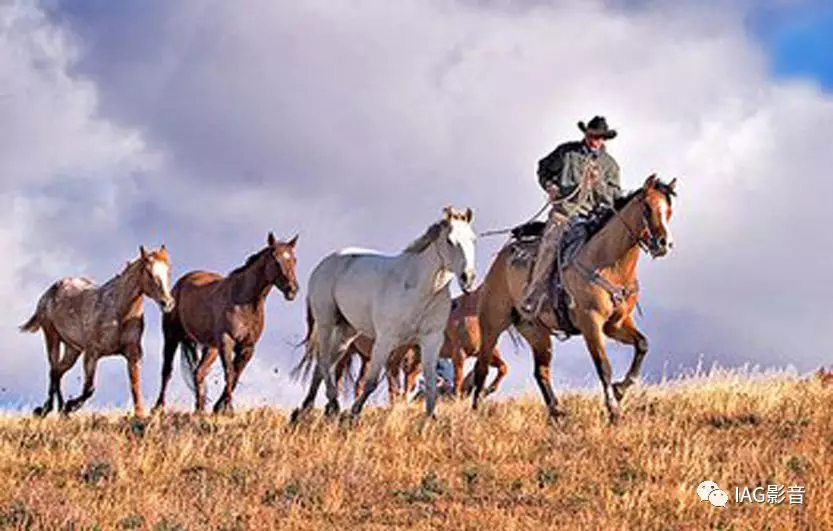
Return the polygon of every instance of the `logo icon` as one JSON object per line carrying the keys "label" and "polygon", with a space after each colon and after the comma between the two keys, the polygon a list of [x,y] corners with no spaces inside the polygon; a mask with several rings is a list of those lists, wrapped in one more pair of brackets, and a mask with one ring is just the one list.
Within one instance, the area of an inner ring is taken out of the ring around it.
{"label": "logo icon", "polygon": [[714,507],[725,507],[728,501],[728,497],[727,493],[720,489],[714,481],[708,480],[700,483],[696,489],[698,497],[702,501],[709,501]]}

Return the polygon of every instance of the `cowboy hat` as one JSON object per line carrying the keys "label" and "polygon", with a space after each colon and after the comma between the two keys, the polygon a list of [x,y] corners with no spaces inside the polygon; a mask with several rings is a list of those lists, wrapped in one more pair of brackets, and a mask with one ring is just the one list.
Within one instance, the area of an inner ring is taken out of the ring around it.
{"label": "cowboy hat", "polygon": [[605,139],[614,139],[617,135],[617,131],[609,128],[605,118],[599,115],[595,116],[586,124],[582,121],[577,122],[578,128],[583,132],[599,136]]}

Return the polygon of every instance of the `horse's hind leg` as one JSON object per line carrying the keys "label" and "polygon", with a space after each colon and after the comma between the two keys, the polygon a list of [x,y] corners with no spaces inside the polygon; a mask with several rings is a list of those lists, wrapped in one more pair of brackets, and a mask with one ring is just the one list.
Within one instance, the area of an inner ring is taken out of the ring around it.
{"label": "horse's hind leg", "polygon": [[[492,354],[500,334],[509,326],[512,312],[511,304],[505,299],[492,302],[484,291],[479,302],[479,319],[481,334],[481,341],[474,373],[474,386],[472,402],[473,410],[478,408],[481,393],[484,387]],[[494,296],[500,299],[501,293]]]}
{"label": "horse's hind leg", "polygon": [[55,391],[58,402],[57,406],[59,411],[62,411],[64,407],[64,400],[61,388],[61,380],[63,375],[74,366],[81,354],[81,351],[64,343],[64,354],[59,364],[56,372]]}
{"label": "horse's hind leg", "polygon": [[648,342],[644,334],[637,329],[632,316],[629,315],[620,322],[612,325],[606,325],[604,331],[608,336],[626,344],[634,345],[634,353],[631,365],[624,378],[620,381],[612,384],[614,394],[617,400],[621,401],[629,387],[631,387],[640,374],[641,365],[648,350]]}
{"label": "horse's hind leg", "polygon": [[163,360],[161,372],[161,382],[158,397],[153,408],[154,411],[164,409],[165,405],[165,397],[172,373],[174,357],[182,339],[183,332],[178,322],[165,314],[162,325],[164,341],[163,350]]}
{"label": "horse's hind leg", "polygon": [[85,377],[82,393],[77,397],[71,399],[66,402],[63,411],[66,414],[76,411],[94,394],[94,382],[98,358],[97,354],[90,351],[85,351],[83,360]]}
{"label": "horse's hind leg", "polygon": [[[504,362],[500,356],[499,350],[496,346],[492,351],[491,366],[497,368],[497,373],[493,381],[485,391],[485,395],[487,396],[497,391],[500,384],[506,376],[508,372],[507,364]],[[547,335],[547,340],[551,343]]]}
{"label": "horse's hind leg", "polygon": [[50,369],[49,374],[48,396],[43,405],[34,409],[34,416],[43,417],[50,413],[53,409],[55,395],[60,393],[59,388],[59,384],[62,373],[59,373],[60,357],[60,349],[61,341],[56,331],[51,326],[45,325],[43,330]]}
{"label": "horse's hind leg", "polygon": [[525,323],[517,326],[519,332],[529,344],[533,352],[534,360],[534,376],[546,406],[551,417],[556,420],[565,415],[552,388],[550,367],[552,359],[552,341],[546,330],[539,326]]}
{"label": "horse's hind leg", "polygon": [[[332,327],[326,327],[322,326],[320,330],[323,341],[322,349],[319,354],[317,365],[317,371],[321,376],[326,386],[327,404],[325,408],[325,415],[329,417],[335,416],[339,413],[340,407],[338,401],[338,388],[331,370],[332,365],[336,354],[344,351],[353,339],[347,330],[346,325],[336,325]],[[356,385],[360,385],[361,380],[361,376]]]}

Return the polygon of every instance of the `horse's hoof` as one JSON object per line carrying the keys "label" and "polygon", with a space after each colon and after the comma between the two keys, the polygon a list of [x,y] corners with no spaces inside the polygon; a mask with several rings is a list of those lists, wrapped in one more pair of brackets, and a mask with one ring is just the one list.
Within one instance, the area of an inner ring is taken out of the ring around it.
{"label": "horse's hoof", "polygon": [[337,416],[340,412],[340,407],[337,401],[328,402],[325,408],[325,417],[330,418]]}
{"label": "horse's hoof", "polygon": [[297,424],[298,421],[301,415],[301,412],[300,408],[295,408],[291,413],[289,419],[289,424],[292,425]]}
{"label": "horse's hoof", "polygon": [[484,397],[486,397],[496,392],[498,388],[494,387],[488,387],[484,392]]}
{"label": "horse's hoof", "polygon": [[351,412],[353,411],[344,411],[339,417],[339,424],[344,427],[351,428],[355,427],[358,423],[359,416]]}
{"label": "horse's hoof", "polygon": [[214,405],[213,412],[216,415],[229,415],[229,416],[233,415],[233,408],[230,403],[226,402],[221,402]]}
{"label": "horse's hoof", "polygon": [[565,420],[566,420],[568,416],[568,412],[564,409],[560,407],[555,407],[550,409],[550,419],[557,424],[559,424]]}
{"label": "horse's hoof", "polygon": [[41,406],[39,406],[34,409],[33,414],[36,417],[41,418],[45,417],[48,413],[49,411],[45,408]]}
{"label": "horse's hoof", "polygon": [[618,409],[609,411],[609,424],[612,426],[616,426],[620,424],[622,419],[622,412]]}
{"label": "horse's hoof", "polygon": [[621,401],[624,397],[628,386],[623,382],[617,382],[612,384],[613,393],[617,401]]}

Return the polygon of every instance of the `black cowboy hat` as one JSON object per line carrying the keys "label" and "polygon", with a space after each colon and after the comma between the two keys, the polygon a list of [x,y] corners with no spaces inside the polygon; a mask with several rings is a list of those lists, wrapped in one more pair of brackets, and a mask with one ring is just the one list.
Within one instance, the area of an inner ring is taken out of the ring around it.
{"label": "black cowboy hat", "polygon": [[614,139],[617,135],[617,131],[609,128],[605,118],[599,115],[595,116],[586,124],[582,121],[577,122],[578,128],[583,132],[599,136],[605,139]]}

